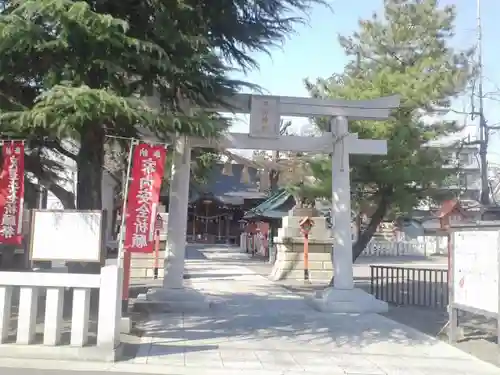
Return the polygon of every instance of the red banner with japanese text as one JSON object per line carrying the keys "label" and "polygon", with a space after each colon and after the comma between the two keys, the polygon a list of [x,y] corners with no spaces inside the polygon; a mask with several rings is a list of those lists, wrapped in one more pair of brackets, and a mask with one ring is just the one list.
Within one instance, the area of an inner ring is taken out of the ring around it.
{"label": "red banner with japanese text", "polygon": [[2,148],[2,158],[3,164],[0,173],[0,244],[20,245],[22,242],[23,205],[24,197],[24,143],[21,141],[4,141]]}
{"label": "red banner with japanese text", "polygon": [[125,225],[125,240],[124,245],[125,251],[144,253],[153,253],[154,239],[155,221],[159,198],[161,183],[163,177],[166,158],[166,150],[164,146],[160,145],[151,145],[142,143],[134,147],[133,156],[133,161],[131,173],[131,180],[128,192]]}

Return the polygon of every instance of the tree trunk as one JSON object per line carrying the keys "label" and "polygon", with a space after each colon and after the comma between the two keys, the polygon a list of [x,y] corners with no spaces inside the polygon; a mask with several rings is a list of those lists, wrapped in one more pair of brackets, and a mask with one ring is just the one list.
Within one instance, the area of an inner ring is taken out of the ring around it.
{"label": "tree trunk", "polygon": [[[270,190],[273,194],[278,188],[279,176],[279,171],[277,170],[271,169],[269,172]],[[273,152],[272,161],[274,162],[278,162],[279,158],[279,151],[275,151]]]}
{"label": "tree trunk", "polygon": [[[380,201],[379,202],[377,208],[371,217],[370,222],[365,230],[361,232],[358,232],[359,234],[357,241],[353,245],[352,249],[352,253],[353,263],[359,257],[366,247],[372,238],[378,227],[382,221],[388,210],[390,202],[389,195],[391,193],[384,193],[382,192]],[[329,287],[334,285],[334,275],[329,282]],[[333,257],[331,258],[335,261]]]}
{"label": "tree trunk", "polygon": [[362,219],[361,211],[358,211],[358,212],[356,216],[356,240],[358,240],[359,239],[361,235],[361,231]]}
{"label": "tree trunk", "polygon": [[104,162],[104,132],[101,126],[92,124],[82,130],[80,134],[80,148],[77,157],[77,168],[78,173],[77,180],[77,208],[81,210],[100,210],[102,206],[101,183],[102,185],[102,169]]}
{"label": "tree trunk", "polygon": [[382,197],[374,213],[370,218],[370,222],[365,230],[361,232],[356,242],[353,246],[352,252],[353,262],[359,257],[366,247],[372,238],[383,219],[386,214],[389,207],[389,202],[386,195]]}
{"label": "tree trunk", "polygon": [[[101,192],[102,174],[102,169],[104,162],[104,129],[99,125],[93,125],[86,126],[80,133],[80,148],[77,157],[77,209],[82,210],[100,210],[102,207],[102,196]],[[105,249],[102,249],[101,264],[97,263],[81,263],[67,262],[68,270],[72,273],[90,273],[95,274],[100,273],[100,269],[105,260]]]}
{"label": "tree trunk", "polygon": [[49,190],[60,200],[62,204],[65,209],[74,209],[76,208],[75,203],[75,196],[73,193],[66,190],[60,186],[56,184],[52,184]]}
{"label": "tree trunk", "polygon": [[[490,186],[488,178],[487,165],[487,153],[488,139],[486,134],[485,141],[480,143],[480,148],[479,153],[482,173],[481,171],[481,184],[480,203],[485,206],[489,206],[491,202],[490,201]],[[482,129],[479,131],[483,131]]]}

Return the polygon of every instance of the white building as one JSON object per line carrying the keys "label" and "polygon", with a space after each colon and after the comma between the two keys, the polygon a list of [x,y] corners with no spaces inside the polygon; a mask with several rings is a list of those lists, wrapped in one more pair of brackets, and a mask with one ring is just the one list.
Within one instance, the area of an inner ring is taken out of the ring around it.
{"label": "white building", "polygon": [[441,188],[453,191],[455,196],[464,200],[479,200],[481,187],[481,170],[479,158],[478,147],[474,145],[455,145],[451,146],[444,146],[444,152],[447,157],[447,161],[442,168],[456,168],[458,173],[448,178]]}

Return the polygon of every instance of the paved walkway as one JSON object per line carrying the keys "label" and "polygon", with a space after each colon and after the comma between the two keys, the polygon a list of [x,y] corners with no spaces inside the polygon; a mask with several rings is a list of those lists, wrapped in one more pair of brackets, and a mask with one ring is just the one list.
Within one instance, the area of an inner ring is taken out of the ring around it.
{"label": "paved walkway", "polygon": [[480,361],[444,343],[424,335],[419,332],[378,315],[343,315],[322,314],[311,309],[301,297],[290,293],[253,272],[244,266],[245,254],[238,253],[236,249],[217,247],[206,247],[198,251],[193,248],[189,249],[188,271],[192,287],[212,297],[217,303],[209,313],[177,315],[167,314],[153,316],[150,322],[146,324],[146,334],[143,338],[143,345],[134,363],[169,367],[180,373],[190,373],[190,369],[205,372],[210,369],[219,374],[226,369],[232,375],[238,370],[247,370],[255,374],[293,374],[297,373],[334,375],[341,374],[389,375],[460,374],[500,374],[500,369]]}
{"label": "paved walkway", "polygon": [[[192,287],[210,296],[216,301],[212,309],[204,313],[178,315],[174,314],[161,314],[153,316],[144,325],[145,332],[136,358],[116,364],[97,364],[45,361],[43,366],[30,362],[28,368],[66,369],[65,374],[77,375],[76,371],[101,372],[186,375],[194,374],[213,375],[397,375],[500,375],[500,369],[472,357],[446,344],[410,328],[378,315],[322,314],[311,309],[302,298],[278,286],[244,266],[246,255],[224,247],[205,247],[200,250],[190,247],[187,267]],[[0,373],[4,373],[2,366],[13,367],[0,360]],[[20,371],[16,373],[29,375],[38,373]]]}

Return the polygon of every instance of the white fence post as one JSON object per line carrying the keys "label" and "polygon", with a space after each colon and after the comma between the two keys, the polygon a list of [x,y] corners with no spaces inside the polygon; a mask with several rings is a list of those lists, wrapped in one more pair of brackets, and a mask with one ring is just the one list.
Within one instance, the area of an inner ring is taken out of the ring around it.
{"label": "white fence post", "polygon": [[0,344],[4,343],[7,339],[9,334],[10,325],[11,311],[12,295],[13,287],[9,286],[0,286]]}
{"label": "white fence post", "polygon": [[242,252],[246,252],[247,250],[247,243],[246,238],[247,240],[246,234],[244,231],[240,236],[240,250],[241,248]]}
{"label": "white fence post", "polygon": [[38,304],[39,288],[36,286],[20,287],[20,294],[18,323],[17,338],[16,343],[25,345],[32,344],[35,338],[36,328],[36,323]]}
{"label": "white fence post", "polygon": [[48,345],[52,346],[59,345],[61,340],[61,335],[63,319],[64,288],[48,288],[46,294],[45,322],[44,323],[44,335],[43,339],[44,345]]}
{"label": "white fence post", "polygon": [[90,302],[90,289],[79,289],[75,288],[73,294],[71,330],[70,346],[83,347],[88,343],[88,333]]}
{"label": "white fence post", "polygon": [[119,344],[121,315],[121,305],[122,283],[123,273],[121,268],[116,265],[109,265],[101,268],[101,280],[99,300],[98,326],[97,339],[97,343],[98,347],[105,347],[113,349]]}

